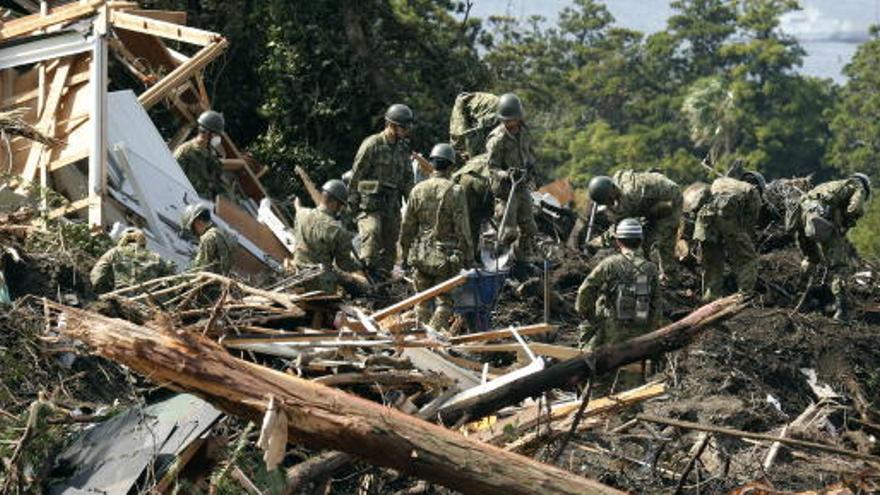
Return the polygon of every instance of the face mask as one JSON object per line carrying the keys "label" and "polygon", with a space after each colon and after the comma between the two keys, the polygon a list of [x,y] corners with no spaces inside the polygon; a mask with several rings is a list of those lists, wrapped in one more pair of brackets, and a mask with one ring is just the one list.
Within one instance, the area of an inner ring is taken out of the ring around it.
{"label": "face mask", "polygon": [[213,135],[211,138],[210,142],[211,146],[216,147],[214,148],[219,148],[222,143],[222,139],[221,136],[217,135]]}

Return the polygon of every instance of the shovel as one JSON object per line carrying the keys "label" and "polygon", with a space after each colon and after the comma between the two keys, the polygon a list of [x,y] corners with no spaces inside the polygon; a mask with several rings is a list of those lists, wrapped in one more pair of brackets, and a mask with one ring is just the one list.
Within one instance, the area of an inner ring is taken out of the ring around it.
{"label": "shovel", "polygon": [[500,224],[496,230],[495,239],[489,242],[483,241],[481,247],[481,260],[485,269],[493,269],[497,271],[507,266],[512,250],[512,245],[506,245],[503,241],[508,220],[516,189],[522,181],[524,176],[517,176],[517,174],[511,174],[511,183],[510,190]]}

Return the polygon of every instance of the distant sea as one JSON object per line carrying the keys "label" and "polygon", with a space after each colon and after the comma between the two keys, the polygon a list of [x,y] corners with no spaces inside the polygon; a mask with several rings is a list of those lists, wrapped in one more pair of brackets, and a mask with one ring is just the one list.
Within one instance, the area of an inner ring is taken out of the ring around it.
{"label": "distant sea", "polygon": [[[796,37],[807,52],[801,71],[806,74],[824,78],[830,78],[840,83],[846,82],[841,70],[850,60],[859,44],[868,39],[868,29],[871,24],[880,24],[880,0],[801,0],[802,10],[786,15],[781,22],[782,30]],[[608,0],[604,2],[615,18],[617,25],[649,33],[663,29],[670,14],[669,0]],[[534,15],[539,15],[554,23],[560,10],[574,3],[570,0],[474,0],[472,15],[485,19],[492,15],[507,15],[524,18]]]}

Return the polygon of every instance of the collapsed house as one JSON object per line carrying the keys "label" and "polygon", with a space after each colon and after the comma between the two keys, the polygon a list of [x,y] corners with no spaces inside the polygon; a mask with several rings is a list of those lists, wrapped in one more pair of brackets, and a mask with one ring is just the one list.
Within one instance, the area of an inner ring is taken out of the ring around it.
{"label": "collapsed house", "polygon": [[[195,130],[198,115],[212,106],[203,78],[203,69],[225,51],[228,42],[218,34],[185,26],[186,13],[140,10],[135,2],[93,0],[71,3],[3,23],[0,32],[0,112],[14,112],[20,121],[46,138],[38,140],[4,131],[3,138],[6,203],[15,205],[26,191],[38,191],[40,207],[50,219],[65,217],[86,221],[93,232],[110,231],[114,225],[143,227],[151,249],[186,269],[193,246],[179,235],[179,221],[186,205],[205,200],[213,203],[215,219],[238,240],[235,267],[241,274],[280,267],[293,245],[282,213],[274,208],[259,178],[267,170],[241,152],[229,136],[223,135],[222,150],[226,158],[239,162],[236,187],[243,193],[240,203],[222,197],[200,198],[170,152]],[[178,131],[166,143],[147,111],[158,105],[164,106],[178,125]],[[137,92],[124,86],[110,79],[111,67],[143,85]],[[169,46],[196,48],[189,56]],[[60,193],[64,198],[54,198],[49,191]]]}

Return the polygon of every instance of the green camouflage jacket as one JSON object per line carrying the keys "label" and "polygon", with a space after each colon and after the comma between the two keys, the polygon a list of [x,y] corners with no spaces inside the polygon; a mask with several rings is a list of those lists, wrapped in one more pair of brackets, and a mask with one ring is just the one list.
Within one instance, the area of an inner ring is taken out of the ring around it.
{"label": "green camouflage jacket", "polygon": [[102,255],[91,271],[90,276],[91,282],[95,291],[100,293],[138,284],[151,279],[168,275],[174,273],[174,267],[165,261],[157,254],[135,243],[125,245],[112,248]]}
{"label": "green camouflage jacket", "polygon": [[819,202],[831,208],[829,220],[834,222],[839,227],[849,228],[860,218],[864,215],[865,211],[867,196],[864,188],[857,179],[845,179],[824,183],[812,189],[802,196],[800,204],[804,206],[807,202]]}
{"label": "green camouflage jacket", "polygon": [[658,215],[657,206],[665,202],[671,211],[680,210],[683,202],[680,187],[674,182],[661,173],[651,172],[641,172],[629,170],[622,170],[614,173],[613,180],[621,192],[618,203],[608,209],[615,219],[630,218],[638,218],[655,219],[663,215]]}
{"label": "green camouflage jacket", "polygon": [[464,152],[472,157],[484,152],[488,135],[498,123],[499,119],[497,115],[498,96],[490,93],[480,92],[462,93],[457,96],[450,117],[449,133],[451,146],[460,153]]}
{"label": "green camouflage jacket", "polygon": [[336,267],[345,272],[352,272],[360,269],[357,262],[352,258],[352,233],[343,228],[342,223],[321,207],[317,208],[308,208],[302,207],[297,209],[294,229],[295,241],[294,263],[297,268],[302,268],[317,265],[333,266],[335,261]]}
{"label": "green camouflage jacket", "polygon": [[608,256],[599,263],[584,280],[578,291],[575,308],[579,316],[597,323],[613,323],[616,319],[616,307],[618,283],[632,283],[639,270],[649,275],[649,285],[651,289],[650,310],[650,321],[657,323],[661,315],[661,300],[658,287],[659,279],[658,267],[652,262],[645,259],[640,253],[628,251]]}
{"label": "green camouflage jacket", "polygon": [[196,256],[191,267],[201,270],[216,273],[222,275],[228,275],[231,269],[233,241],[228,235],[213,224],[202,235],[200,238]]}
{"label": "green camouflage jacket", "polygon": [[433,236],[433,240],[452,249],[458,250],[465,265],[470,265],[473,252],[466,199],[463,189],[452,182],[445,173],[433,172],[430,178],[416,185],[413,189],[401,224],[400,243],[403,259],[408,259],[410,250],[417,239],[424,240]]}
{"label": "green camouflage jacket", "polygon": [[175,150],[174,155],[193,187],[200,196],[213,201],[217,195],[224,195],[232,199],[233,193],[232,183],[229,177],[224,173],[223,166],[217,153],[212,147],[203,147],[198,144],[198,136],[182,144]]}
{"label": "green camouflage jacket", "polygon": [[353,175],[349,187],[349,203],[356,213],[379,211],[400,206],[402,197],[407,197],[414,181],[413,173],[410,164],[410,152],[406,143],[402,141],[391,143],[387,140],[384,131],[368,137],[362,143],[356,155],[352,170]]}
{"label": "green camouflage jacket", "polygon": [[486,145],[489,167],[499,170],[522,169],[531,169],[536,162],[529,131],[525,124],[521,126],[520,131],[516,134],[510,134],[502,122],[489,135]]}

